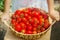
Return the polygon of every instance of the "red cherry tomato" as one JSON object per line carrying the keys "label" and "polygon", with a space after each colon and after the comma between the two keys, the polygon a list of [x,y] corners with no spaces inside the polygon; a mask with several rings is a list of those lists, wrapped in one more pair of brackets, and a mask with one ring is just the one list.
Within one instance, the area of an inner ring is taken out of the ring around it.
{"label": "red cherry tomato", "polygon": [[38,24],[32,24],[33,27],[38,27]]}
{"label": "red cherry tomato", "polygon": [[34,24],[34,20],[31,18],[30,20],[29,18],[29,23],[32,24]]}
{"label": "red cherry tomato", "polygon": [[45,31],[45,28],[43,26],[41,29],[41,32]]}
{"label": "red cherry tomato", "polygon": [[33,27],[32,26],[28,26],[27,28],[28,30],[32,30]]}
{"label": "red cherry tomato", "polygon": [[23,20],[21,18],[17,18],[17,22],[21,22]]}
{"label": "red cherry tomato", "polygon": [[23,28],[25,26],[24,22],[20,22],[20,24]]}
{"label": "red cherry tomato", "polygon": [[31,13],[36,17],[40,15],[38,12],[34,11]]}
{"label": "red cherry tomato", "polygon": [[48,21],[49,20],[45,20],[44,27],[47,29],[50,25]]}
{"label": "red cherry tomato", "polygon": [[26,34],[32,34],[32,31],[27,31]]}
{"label": "red cherry tomato", "polygon": [[16,10],[15,13],[16,14],[20,15],[21,11],[20,13],[20,10]]}
{"label": "red cherry tomato", "polygon": [[19,32],[21,32],[22,28],[19,24],[16,24],[15,26],[15,30]]}
{"label": "red cherry tomato", "polygon": [[28,15],[26,12],[24,15],[27,19]]}
{"label": "red cherry tomato", "polygon": [[22,28],[25,30],[27,30],[27,26],[26,25]]}
{"label": "red cherry tomato", "polygon": [[20,18],[24,18],[24,13],[21,13],[20,16]]}
{"label": "red cherry tomato", "polygon": [[31,16],[28,16],[27,18],[28,20],[31,19]]}
{"label": "red cherry tomato", "polygon": [[33,34],[37,34],[37,31],[33,31]]}
{"label": "red cherry tomato", "polygon": [[15,18],[20,18],[20,16],[18,15],[16,15]]}
{"label": "red cherry tomato", "polygon": [[27,19],[26,18],[22,18],[23,23],[24,22],[27,22]]}
{"label": "red cherry tomato", "polygon": [[35,27],[34,26],[33,31],[37,31],[37,28]]}
{"label": "red cherry tomato", "polygon": [[44,18],[42,17],[44,16],[41,15],[37,16],[37,18],[38,20]]}
{"label": "red cherry tomato", "polygon": [[33,17],[34,24],[40,23],[39,22],[39,20],[35,17]]}
{"label": "red cherry tomato", "polygon": [[16,20],[12,19],[11,22],[14,26],[16,22]]}
{"label": "red cherry tomato", "polygon": [[44,23],[44,18],[40,17],[39,22],[40,25],[42,26]]}
{"label": "red cherry tomato", "polygon": [[27,7],[26,12],[31,12],[31,10],[32,9],[28,8]]}
{"label": "red cherry tomato", "polygon": [[16,14],[12,15],[12,19],[16,19],[16,15],[14,15]]}
{"label": "red cherry tomato", "polygon": [[42,16],[45,18],[43,19],[48,19],[48,15],[46,13],[42,13]]}

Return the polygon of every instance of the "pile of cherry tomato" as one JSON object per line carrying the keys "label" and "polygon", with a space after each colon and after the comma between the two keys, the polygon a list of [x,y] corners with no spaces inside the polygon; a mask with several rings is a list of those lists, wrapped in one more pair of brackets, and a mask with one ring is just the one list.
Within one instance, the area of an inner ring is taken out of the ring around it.
{"label": "pile of cherry tomato", "polygon": [[11,23],[14,29],[18,32],[20,32],[26,34],[34,34],[42,32],[46,30],[50,25],[49,21],[48,16],[45,12],[37,8],[27,8],[20,10],[16,10],[14,14],[12,15],[11,19]]}

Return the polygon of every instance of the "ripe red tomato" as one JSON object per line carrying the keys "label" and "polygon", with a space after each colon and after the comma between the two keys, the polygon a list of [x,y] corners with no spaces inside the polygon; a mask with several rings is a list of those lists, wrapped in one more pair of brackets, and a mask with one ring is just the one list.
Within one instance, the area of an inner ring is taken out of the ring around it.
{"label": "ripe red tomato", "polygon": [[20,18],[20,16],[18,15],[16,15],[15,18]]}
{"label": "ripe red tomato", "polygon": [[32,24],[32,26],[37,28],[38,26],[38,24]]}
{"label": "ripe red tomato", "polygon": [[31,13],[36,17],[40,15],[38,12],[34,11]]}
{"label": "ripe red tomato", "polygon": [[15,26],[15,30],[19,32],[21,32],[22,28],[19,24],[16,24]]}
{"label": "ripe red tomato", "polygon": [[34,24],[40,23],[39,22],[39,20],[35,17],[33,17]]}
{"label": "ripe red tomato", "polygon": [[45,24],[46,22],[49,23],[49,21],[50,20],[46,19],[44,20]]}
{"label": "ripe red tomato", "polygon": [[38,20],[44,18],[42,17],[44,16],[41,15],[37,16],[37,18]]}
{"label": "ripe red tomato", "polygon": [[45,31],[45,28],[43,26],[41,29],[41,32]]}
{"label": "ripe red tomato", "polygon": [[11,22],[14,26],[16,21],[16,20],[12,19]]}
{"label": "ripe red tomato", "polygon": [[46,15],[44,15],[44,19],[48,19],[48,16]]}
{"label": "ripe red tomato", "polygon": [[39,20],[40,22],[44,22],[44,18],[40,18]]}
{"label": "ripe red tomato", "polygon": [[45,23],[44,26],[46,29],[50,26],[49,25],[48,23]]}
{"label": "ripe red tomato", "polygon": [[48,15],[44,13],[42,13],[42,16],[45,18],[43,19],[48,19]]}
{"label": "ripe red tomato", "polygon": [[31,19],[31,16],[28,16],[27,18],[28,20]]}
{"label": "ripe red tomato", "polygon": [[21,22],[23,20],[21,18],[17,18],[17,22]]}
{"label": "ripe red tomato", "polygon": [[29,9],[25,10],[25,14],[26,13],[29,15],[31,15],[31,11],[32,10]]}
{"label": "ripe red tomato", "polygon": [[23,15],[27,18],[28,17],[28,13],[26,13]]}
{"label": "ripe red tomato", "polygon": [[31,12],[31,8],[27,8],[26,11],[27,12]]}
{"label": "ripe red tomato", "polygon": [[14,15],[16,14],[12,15],[12,19],[16,19],[16,15]]}
{"label": "ripe red tomato", "polygon": [[27,26],[31,24],[27,21],[26,24]]}
{"label": "ripe red tomato", "polygon": [[37,31],[37,28],[35,27],[34,26],[33,31]]}
{"label": "ripe red tomato", "polygon": [[24,22],[20,22],[21,27],[24,27],[25,26]]}
{"label": "ripe red tomato", "polygon": [[26,25],[22,28],[25,30],[27,30],[27,26]]}
{"label": "ripe red tomato", "polygon": [[24,18],[24,13],[21,13],[20,16],[20,18]]}
{"label": "ripe red tomato", "polygon": [[37,34],[37,31],[33,31],[33,34]]}
{"label": "ripe red tomato", "polygon": [[33,27],[32,26],[28,26],[27,29],[28,30],[32,30]]}
{"label": "ripe red tomato", "polygon": [[37,25],[37,30],[40,30],[42,26],[41,25]]}
{"label": "ripe red tomato", "polygon": [[27,21],[27,20],[24,16],[24,18],[22,18],[22,20],[25,24]]}
{"label": "ripe red tomato", "polygon": [[26,34],[32,34],[32,31],[27,31]]}
{"label": "ripe red tomato", "polygon": [[48,21],[49,20],[45,20],[44,27],[47,29],[50,25]]}
{"label": "ripe red tomato", "polygon": [[21,11],[20,13],[20,10],[16,10],[15,13],[16,14],[20,15]]}
{"label": "ripe red tomato", "polygon": [[39,23],[42,27],[44,23],[44,19],[42,18],[39,19]]}
{"label": "ripe red tomato", "polygon": [[30,20],[29,18],[29,23],[32,24],[34,24],[34,20],[31,18]]}

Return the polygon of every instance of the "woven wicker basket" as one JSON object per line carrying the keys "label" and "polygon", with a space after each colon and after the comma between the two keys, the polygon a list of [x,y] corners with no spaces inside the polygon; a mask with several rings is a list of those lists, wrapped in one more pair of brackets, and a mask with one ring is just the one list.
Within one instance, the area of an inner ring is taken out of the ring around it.
{"label": "woven wicker basket", "polygon": [[[25,40],[26,39],[26,40],[34,40],[39,38],[43,35],[52,27],[53,24],[57,21],[54,21],[50,18],[50,16],[49,16],[49,21],[51,23],[50,27],[44,31],[40,33],[37,33],[37,34],[23,34],[16,31],[13,29],[13,27],[11,26],[11,24],[9,20],[8,22],[4,21],[5,24],[7,25],[13,33],[14,34],[17,36]],[[10,14],[10,18],[12,16],[12,13]],[[11,18],[10,19],[11,19]]]}

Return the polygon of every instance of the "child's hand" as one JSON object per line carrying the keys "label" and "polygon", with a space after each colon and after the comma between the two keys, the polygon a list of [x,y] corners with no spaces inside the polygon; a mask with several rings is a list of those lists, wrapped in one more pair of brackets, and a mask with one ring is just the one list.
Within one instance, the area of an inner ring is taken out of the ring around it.
{"label": "child's hand", "polygon": [[9,21],[10,18],[9,13],[5,13],[1,16],[1,20],[4,21]]}
{"label": "child's hand", "polygon": [[50,12],[50,16],[54,19],[58,21],[59,21],[59,12],[58,12],[54,10]]}

